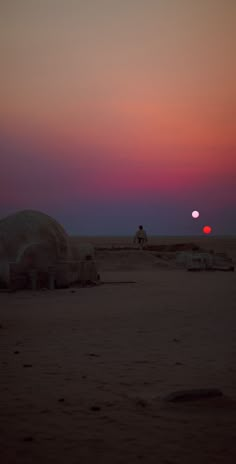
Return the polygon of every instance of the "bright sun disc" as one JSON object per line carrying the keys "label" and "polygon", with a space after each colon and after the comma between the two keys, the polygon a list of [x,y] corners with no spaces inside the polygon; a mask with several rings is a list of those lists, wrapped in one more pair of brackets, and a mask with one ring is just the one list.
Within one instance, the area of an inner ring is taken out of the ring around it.
{"label": "bright sun disc", "polygon": [[210,234],[212,232],[212,228],[211,227],[206,225],[206,226],[203,227],[203,232],[206,234]]}
{"label": "bright sun disc", "polygon": [[195,211],[192,212],[192,217],[195,219],[199,217],[199,212],[195,210]]}

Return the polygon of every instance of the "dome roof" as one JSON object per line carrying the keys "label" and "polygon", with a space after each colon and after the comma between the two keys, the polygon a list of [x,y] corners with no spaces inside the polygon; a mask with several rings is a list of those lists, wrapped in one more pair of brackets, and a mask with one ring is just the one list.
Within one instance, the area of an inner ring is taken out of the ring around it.
{"label": "dome roof", "polygon": [[68,242],[68,235],[64,229],[56,220],[41,212],[32,210],[23,210],[0,220],[0,258],[4,257],[10,260],[15,260],[21,248],[30,243],[39,242],[50,244],[55,248],[58,259],[65,259],[68,255],[68,251],[69,247]]}

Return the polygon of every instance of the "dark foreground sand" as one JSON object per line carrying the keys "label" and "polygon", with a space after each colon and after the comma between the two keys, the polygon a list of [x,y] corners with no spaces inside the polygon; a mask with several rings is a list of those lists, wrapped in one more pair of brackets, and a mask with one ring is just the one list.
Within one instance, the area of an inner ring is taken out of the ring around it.
{"label": "dark foreground sand", "polygon": [[[236,463],[236,273],[205,272],[191,273],[171,267],[159,267],[148,261],[144,252],[138,252],[131,265],[117,254],[117,262],[106,261],[106,251],[98,254],[102,279],[107,282],[135,281],[136,283],[109,283],[96,287],[71,290],[7,293],[0,293],[0,458],[2,464],[25,463],[110,463],[192,463]],[[215,386],[223,391],[225,398],[200,400],[196,402],[175,404],[164,402],[163,397],[173,390]],[[229,242],[217,242],[213,245],[235,253],[236,239]]]}

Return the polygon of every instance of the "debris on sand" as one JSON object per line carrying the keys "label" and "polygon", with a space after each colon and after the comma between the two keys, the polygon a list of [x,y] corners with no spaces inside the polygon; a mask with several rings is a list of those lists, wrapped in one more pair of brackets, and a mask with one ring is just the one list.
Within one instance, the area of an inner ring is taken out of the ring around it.
{"label": "debris on sand", "polygon": [[171,393],[165,397],[165,401],[172,402],[180,402],[191,401],[200,400],[204,399],[209,398],[223,397],[224,396],[221,390],[220,390],[216,388],[203,388],[199,389],[195,389],[183,390],[176,391]]}
{"label": "debris on sand", "polygon": [[96,405],[92,406],[90,408],[91,411],[97,412],[101,410],[101,407]]}
{"label": "debris on sand", "polygon": [[30,442],[34,441],[34,438],[31,436],[27,436],[23,438],[23,441],[26,442]]}

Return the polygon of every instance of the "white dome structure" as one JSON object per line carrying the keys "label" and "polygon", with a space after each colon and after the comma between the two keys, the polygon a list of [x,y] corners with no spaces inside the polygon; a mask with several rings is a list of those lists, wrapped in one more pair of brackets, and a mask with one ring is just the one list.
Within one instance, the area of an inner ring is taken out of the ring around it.
{"label": "white dome structure", "polygon": [[[15,286],[18,288],[39,287],[37,286],[64,287],[68,286],[73,282],[79,282],[84,280],[82,261],[84,260],[82,256],[74,257],[70,245],[69,237],[62,226],[54,219],[47,215],[41,212],[29,210],[25,210],[14,214],[0,220],[0,287],[6,287]],[[93,279],[97,275],[95,271],[95,264],[93,260],[90,265],[92,271]]]}
{"label": "white dome structure", "polygon": [[10,261],[16,261],[19,256],[29,244],[38,243],[42,244],[46,242],[53,251],[56,260],[64,259],[68,259],[69,247],[69,239],[67,234],[61,225],[55,220],[49,216],[41,212],[30,210],[25,210],[8,216],[0,221],[0,242],[1,246],[0,251],[0,257],[5,256]]}

